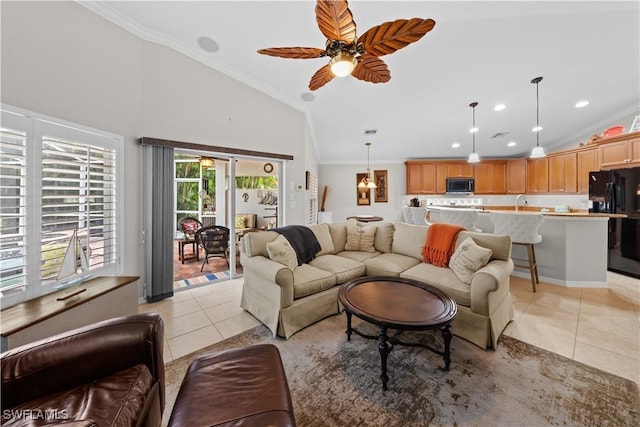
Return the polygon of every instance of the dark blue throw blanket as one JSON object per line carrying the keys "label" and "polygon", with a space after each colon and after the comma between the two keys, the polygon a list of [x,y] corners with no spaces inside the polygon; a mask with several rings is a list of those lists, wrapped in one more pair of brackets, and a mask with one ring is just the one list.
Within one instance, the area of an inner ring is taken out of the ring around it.
{"label": "dark blue throw blanket", "polygon": [[315,235],[310,228],[300,225],[289,225],[272,229],[272,230],[281,234],[287,239],[295,251],[299,266],[314,259],[317,254],[322,249]]}

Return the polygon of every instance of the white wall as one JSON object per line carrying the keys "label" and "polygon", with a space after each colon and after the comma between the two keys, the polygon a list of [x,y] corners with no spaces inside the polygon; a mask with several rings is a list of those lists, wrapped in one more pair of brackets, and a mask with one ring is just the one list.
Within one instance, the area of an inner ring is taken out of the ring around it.
{"label": "white wall", "polygon": [[319,192],[321,197],[324,186],[328,185],[328,194],[326,202],[325,211],[332,212],[333,223],[343,221],[349,216],[356,215],[377,215],[383,217],[385,221],[395,221],[400,214],[406,187],[405,168],[404,163],[384,164],[370,164],[372,177],[374,170],[387,170],[388,190],[388,203],[376,203],[373,192],[371,194],[372,198],[370,206],[357,206],[356,174],[366,172],[366,165],[360,164],[320,164],[319,169]]}
{"label": "white wall", "polygon": [[[309,146],[304,114],[272,98],[170,49],[140,39],[73,2],[2,2],[1,31],[1,102],[124,136],[125,148],[125,191],[123,195],[125,250],[122,258],[124,274],[144,277],[142,198],[142,151],[137,139],[143,136],[293,155],[295,160],[286,162],[287,175],[291,181],[304,183],[304,171],[318,166],[306,162],[315,160],[315,153],[308,155]],[[291,201],[284,206],[288,223],[304,223],[306,216],[303,192],[294,192]]]}

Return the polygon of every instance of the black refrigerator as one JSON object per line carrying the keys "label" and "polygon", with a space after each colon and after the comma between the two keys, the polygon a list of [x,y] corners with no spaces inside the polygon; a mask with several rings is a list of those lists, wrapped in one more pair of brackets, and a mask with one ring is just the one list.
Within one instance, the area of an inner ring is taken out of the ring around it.
{"label": "black refrigerator", "polygon": [[610,213],[625,214],[627,218],[610,218],[608,228],[608,270],[640,279],[640,167],[593,172],[589,172],[589,212],[596,213]]}

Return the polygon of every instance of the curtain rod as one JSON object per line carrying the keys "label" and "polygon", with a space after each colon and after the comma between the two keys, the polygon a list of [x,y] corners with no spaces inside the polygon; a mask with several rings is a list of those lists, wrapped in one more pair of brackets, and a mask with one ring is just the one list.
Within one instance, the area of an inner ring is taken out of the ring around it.
{"label": "curtain rod", "polygon": [[176,141],[147,137],[143,137],[139,139],[140,145],[150,145],[168,147],[183,149],[187,149],[236,155],[250,156],[284,160],[293,160],[294,156],[289,155],[249,150],[233,148],[185,142]]}

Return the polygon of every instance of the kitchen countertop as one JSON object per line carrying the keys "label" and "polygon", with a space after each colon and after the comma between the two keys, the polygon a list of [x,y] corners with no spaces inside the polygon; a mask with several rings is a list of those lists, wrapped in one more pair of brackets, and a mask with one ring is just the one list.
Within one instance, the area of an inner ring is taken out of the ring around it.
{"label": "kitchen countertop", "polygon": [[[578,210],[574,209],[569,212],[555,212],[553,207],[549,208],[525,206],[520,206],[517,212],[518,213],[542,214],[546,216],[566,217],[589,218],[627,218],[627,214],[597,213],[591,213],[586,210]],[[427,209],[452,208],[462,209],[462,208],[479,210],[479,213],[500,212],[509,212],[514,213],[516,212],[514,206],[505,205],[489,206],[465,206],[457,205],[453,206],[441,205],[436,205],[434,206],[426,206]],[[546,211],[542,211],[542,209],[549,209]]]}
{"label": "kitchen countertop", "polygon": [[[604,217],[609,218],[627,218],[627,214],[599,213],[591,213],[586,210],[575,210],[568,212],[556,212],[551,208],[545,208],[549,211],[542,211],[543,208],[525,206],[519,208],[518,213],[540,213],[546,216],[573,217],[586,218],[592,217],[593,218],[600,218]],[[514,206],[484,206],[482,210],[484,212],[516,212]]]}

